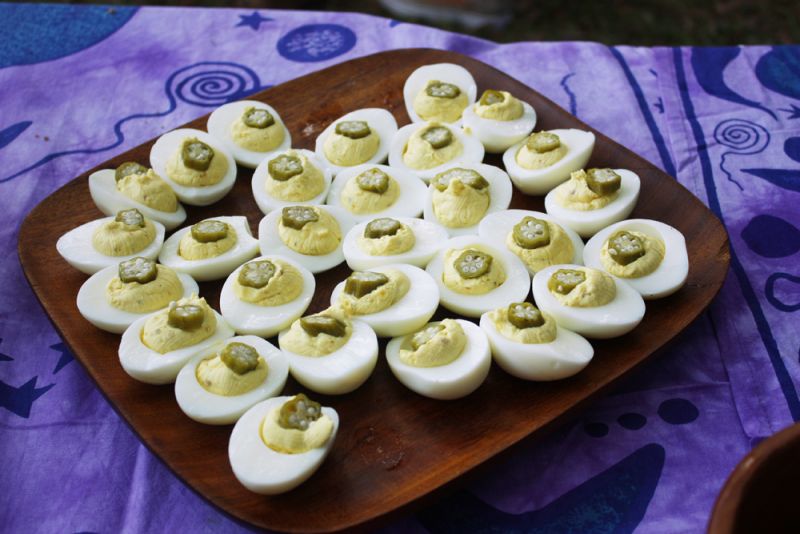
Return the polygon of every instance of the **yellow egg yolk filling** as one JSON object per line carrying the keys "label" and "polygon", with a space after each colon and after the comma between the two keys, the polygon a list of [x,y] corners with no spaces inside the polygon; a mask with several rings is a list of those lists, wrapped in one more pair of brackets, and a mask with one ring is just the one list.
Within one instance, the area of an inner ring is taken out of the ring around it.
{"label": "yellow egg yolk filling", "polygon": [[169,307],[153,315],[146,320],[140,334],[142,343],[149,348],[161,354],[165,354],[172,351],[195,345],[212,336],[216,330],[217,321],[214,313],[203,298],[192,297],[175,302],[175,306],[192,305],[200,307],[203,311],[203,321],[197,329],[186,330],[169,325]]}
{"label": "yellow egg yolk filling", "polygon": [[304,283],[302,275],[297,268],[279,259],[271,259],[270,261],[275,267],[275,272],[263,287],[258,288],[242,285],[237,278],[234,278],[233,289],[236,296],[242,301],[261,306],[279,306],[295,300],[303,291]]}
{"label": "yellow egg yolk filling", "polygon": [[178,209],[178,201],[173,189],[150,168],[146,173],[132,174],[128,175],[116,182],[116,188],[123,195],[152,209],[164,212],[173,213]]}
{"label": "yellow egg yolk filling", "polygon": [[112,220],[99,226],[92,235],[92,246],[99,252],[107,256],[119,257],[135,254],[143,250],[155,240],[156,230],[151,220],[145,219],[144,227],[129,225],[119,221]]}
{"label": "yellow egg yolk filling", "polygon": [[437,329],[437,324],[443,327],[426,341],[414,349],[412,342],[414,335],[407,336],[400,349],[398,355],[401,362],[414,367],[436,367],[449,364],[456,360],[462,353],[467,343],[467,338],[462,327],[457,321],[450,319],[445,319],[439,323],[429,323],[420,332],[432,328]]}
{"label": "yellow egg yolk filling", "polygon": [[119,277],[115,277],[106,285],[106,296],[109,303],[115,308],[132,313],[149,313],[165,307],[172,301],[180,299],[183,294],[184,288],[175,271],[163,265],[156,265],[157,274],[155,279],[143,284],[137,281],[127,282],[122,282]]}

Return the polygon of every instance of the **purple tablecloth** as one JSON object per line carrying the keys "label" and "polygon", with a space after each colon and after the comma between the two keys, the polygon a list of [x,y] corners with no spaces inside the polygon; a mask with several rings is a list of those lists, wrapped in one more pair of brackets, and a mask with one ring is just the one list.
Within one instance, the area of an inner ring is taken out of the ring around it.
{"label": "purple tablecloth", "polygon": [[800,307],[800,47],[660,48],[609,47],[592,43],[521,43],[501,45],[434,29],[364,15],[228,9],[120,8],[0,4],[0,295],[0,529],[10,532],[234,531],[245,530],[188,489],[146,449],[110,407],[58,338],[24,279],[16,253],[18,228],[26,213],[53,190],[93,166],[228,101],[332,64],[386,49],[430,46],[464,52],[509,73],[667,171],[705,202],[727,224],[732,246],[731,270],[718,300],[669,349],[614,393],[594,403],[579,419],[537,444],[528,445],[505,457],[498,469],[416,515],[399,519],[389,530],[452,532],[473,530],[689,532],[703,530],[715,498],[733,465],[759,440],[800,419],[797,313]]}

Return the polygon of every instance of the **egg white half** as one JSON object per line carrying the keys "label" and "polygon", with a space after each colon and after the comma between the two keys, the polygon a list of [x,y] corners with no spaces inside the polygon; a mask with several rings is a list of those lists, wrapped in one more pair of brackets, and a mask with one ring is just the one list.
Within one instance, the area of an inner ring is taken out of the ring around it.
{"label": "egg white half", "polygon": [[413,169],[404,163],[403,154],[409,139],[417,130],[427,128],[430,123],[412,123],[399,129],[391,144],[389,151],[389,166],[414,174],[426,182],[430,181],[435,175],[450,167],[463,166],[474,163],[481,163],[486,153],[482,143],[475,137],[466,133],[452,125],[448,125],[452,135],[462,143],[462,152],[454,158],[442,164],[430,169]]}
{"label": "egg white half", "polygon": [[623,280],[612,276],[616,286],[616,297],[605,305],[585,308],[564,306],[553,296],[546,285],[550,277],[557,269],[581,269],[580,265],[565,264],[549,267],[540,271],[534,275],[532,283],[533,298],[541,311],[550,314],[560,326],[590,338],[605,339],[623,335],[634,329],[641,321],[645,312],[645,304],[640,294]]}
{"label": "egg white half", "polygon": [[[118,265],[112,265],[101,270],[94,274],[83,283],[77,295],[77,306],[79,311],[84,318],[98,328],[112,333],[119,334],[123,332],[136,320],[151,313],[132,313],[117,308],[111,305],[106,296],[106,288],[109,282],[118,276]],[[179,298],[186,298],[199,293],[198,285],[191,276],[185,273],[175,272],[183,287],[183,295]]]}
{"label": "egg white half", "polygon": [[92,173],[89,177],[89,188],[90,194],[98,209],[106,215],[115,216],[117,212],[127,209],[136,208],[147,218],[160,223],[168,230],[172,230],[184,222],[186,218],[185,208],[179,203],[175,212],[167,212],[151,208],[125,196],[116,188],[115,169],[105,169]]}
{"label": "egg white half", "polygon": [[360,222],[382,217],[416,217],[421,214],[426,192],[426,184],[413,173],[383,165],[364,164],[341,171],[333,181],[327,199],[327,204],[344,208],[342,204],[341,194],[348,181],[354,178],[363,172],[373,168],[378,168],[394,179],[398,183],[399,195],[395,202],[383,211],[367,214],[357,214],[348,212],[354,220]]}
{"label": "egg white half", "polygon": [[[407,78],[403,89],[404,101],[408,115],[412,122],[426,122],[414,110],[413,103],[418,93],[426,87],[429,81],[436,80],[455,85],[467,95],[468,104],[465,110],[470,108],[475,103],[477,94],[477,86],[474,79],[467,69],[459,65],[448,63],[440,63],[422,66],[418,68]],[[451,124],[461,125],[462,118]]]}
{"label": "egg white half", "polygon": [[415,245],[407,251],[399,254],[380,256],[369,255],[358,246],[358,239],[362,236],[369,221],[356,224],[347,234],[343,242],[343,252],[349,267],[353,270],[366,270],[383,265],[404,263],[424,268],[448,238],[447,231],[441,226],[431,222],[420,219],[404,217],[392,217],[398,221],[408,226],[415,235]]}
{"label": "egg white half", "polygon": [[275,306],[262,306],[239,300],[234,291],[233,286],[244,264],[239,267],[228,276],[222,288],[220,296],[220,307],[222,315],[237,333],[257,335],[263,337],[271,337],[289,326],[295,320],[304,314],[313,297],[316,285],[314,276],[311,272],[299,263],[283,256],[270,255],[256,258],[250,261],[272,260],[279,259],[295,267],[301,274],[303,281],[303,287],[299,296],[286,304]]}
{"label": "egg white half", "polygon": [[550,166],[542,169],[527,169],[518,164],[515,156],[528,140],[524,138],[506,150],[503,155],[503,164],[515,186],[524,193],[530,195],[544,195],[560,183],[568,179],[571,173],[585,167],[591,156],[596,138],[592,132],[574,129],[555,129],[547,131],[558,135],[562,144],[567,147],[567,152],[562,159]]}
{"label": "egg white half", "polygon": [[498,331],[488,313],[481,315],[480,326],[487,335],[491,348],[494,361],[505,371],[512,375],[525,380],[546,381],[558,380],[572,376],[586,367],[593,357],[594,351],[590,343],[581,336],[560,326],[556,326],[557,332],[556,337],[552,342],[536,344],[521,343],[507,338]]}
{"label": "egg white half", "polygon": [[527,137],[535,127],[537,116],[533,107],[526,102],[521,101],[523,109],[523,115],[517,119],[504,121],[484,118],[476,114],[474,109],[477,104],[470,105],[463,111],[463,129],[480,140],[488,153],[500,153]]}
{"label": "egg white half", "polygon": [[[402,272],[409,280],[410,284],[408,292],[394,304],[380,312],[364,315],[355,315],[359,320],[363,321],[373,328],[377,335],[381,337],[391,337],[403,335],[417,331],[428,322],[435,312],[439,303],[439,293],[438,286],[427,272],[415,266],[404,264],[391,264],[368,269],[374,272],[385,273],[389,270],[396,270]],[[345,282],[341,282],[334,287],[330,298],[331,305],[335,305],[344,289]]]}
{"label": "egg white half", "polygon": [[[555,195],[558,188],[552,190],[545,196],[545,206],[546,212],[562,224],[571,228],[583,237],[590,237],[604,227],[624,219],[634,210],[640,191],[640,179],[635,173],[624,169],[613,169],[621,178],[621,185],[617,198],[602,208],[586,211],[574,210],[562,207],[555,201]],[[567,187],[566,183],[558,187]]]}
{"label": "egg white half", "polygon": [[[236,336],[219,343],[199,353],[187,362],[180,371],[175,382],[175,394],[178,405],[186,415],[197,422],[213,425],[222,425],[234,423],[251,407],[259,402],[276,395],[283,389],[288,375],[288,363],[282,352],[270,343],[256,336]],[[244,343],[254,348],[267,364],[268,373],[264,381],[252,390],[240,395],[225,396],[215,394],[207,390],[198,382],[196,373],[198,365],[205,359],[213,357],[228,344],[234,342]]]}
{"label": "egg white half", "polygon": [[274,254],[286,257],[295,261],[304,266],[314,274],[328,270],[338,265],[344,261],[344,256],[342,248],[344,237],[354,224],[354,220],[344,209],[332,206],[316,206],[320,209],[327,211],[339,224],[342,236],[342,241],[336,249],[327,254],[317,256],[302,254],[288,247],[281,239],[278,232],[278,224],[282,215],[281,210],[274,210],[267,214],[259,223],[259,238],[261,250],[264,254]]}
{"label": "egg white half", "polygon": [[56,244],[57,251],[71,266],[86,274],[93,274],[109,266],[116,266],[121,262],[136,257],[142,257],[153,260],[157,257],[164,243],[165,227],[157,221],[152,221],[156,231],[156,235],[152,243],[142,250],[134,254],[123,256],[108,256],[96,250],[92,243],[93,234],[102,225],[115,220],[113,216],[91,221],[69,231],[60,237]]}
{"label": "egg white half", "polygon": [[[276,110],[271,106],[263,102],[252,100],[243,100],[226,104],[215,109],[210,115],[207,122],[207,127],[209,134],[216,138],[231,154],[237,163],[249,168],[255,168],[263,161],[272,157],[278,153],[291,147],[291,135]],[[274,117],[275,124],[284,130],[284,139],[280,145],[272,150],[264,152],[253,151],[242,147],[233,141],[230,131],[231,125],[239,119],[248,107],[267,110]]]}
{"label": "egg white half", "polygon": [[375,131],[380,138],[380,142],[376,153],[364,163],[369,164],[374,164],[386,162],[390,145],[397,132],[397,123],[392,113],[385,109],[379,108],[364,108],[347,113],[332,123],[316,138],[315,151],[319,160],[330,169],[334,177],[343,170],[350,167],[336,165],[327,159],[324,149],[324,144],[328,136],[335,132],[336,124],[342,121],[366,121],[371,129]]}
{"label": "egg white half", "polygon": [[209,218],[227,223],[236,231],[237,241],[233,247],[220,255],[212,258],[193,260],[186,260],[178,254],[181,239],[186,233],[191,231],[191,227],[185,227],[175,232],[166,240],[159,256],[159,262],[178,271],[185,272],[193,276],[197,281],[209,281],[224,278],[236,268],[259,253],[259,242],[251,234],[249,224],[245,216],[219,216]]}
{"label": "egg white half", "polygon": [[118,353],[120,362],[126,373],[133,378],[145,383],[157,385],[166,384],[174,382],[180,370],[192,357],[219,342],[226,340],[234,335],[234,331],[225,321],[223,317],[214,311],[217,322],[216,330],[213,335],[197,344],[161,354],[144,345],[141,339],[141,333],[145,323],[152,313],[134,321],[124,332],[121,339]]}
{"label": "egg white half", "polygon": [[306,356],[294,353],[283,347],[281,340],[288,330],[281,331],[278,339],[280,347],[288,359],[291,375],[303,386],[315,392],[328,395],[341,395],[355,390],[369,378],[377,362],[378,350],[377,336],[368,324],[359,320],[352,320],[352,332],[350,337],[342,347],[324,356]]}
{"label": "egg white half", "polygon": [[[512,184],[507,174],[502,170],[494,166],[478,163],[451,165],[446,167],[445,170],[455,167],[474,170],[484,177],[489,184],[489,204],[483,218],[495,213],[507,209],[511,201],[513,191]],[[450,236],[477,234],[480,222],[468,227],[455,228],[446,226],[439,221],[433,210],[433,199],[434,185],[430,184],[425,198],[424,213],[424,219],[436,223],[446,230]]]}
{"label": "egg white half", "polygon": [[261,494],[273,495],[290,491],[304,482],[317,470],[329,453],[335,439],[339,424],[339,417],[334,409],[322,406],[322,413],[332,419],[333,427],[331,435],[324,446],[299,454],[284,454],[273,450],[264,443],[261,437],[261,426],[268,413],[274,408],[278,408],[293,397],[285,396],[271,398],[256,404],[240,417],[233,429],[228,448],[229,460],[234,474],[241,484],[251,491]]}
{"label": "egg white half", "polygon": [[399,351],[407,336],[395,337],[386,346],[386,358],[393,375],[407,387],[418,394],[434,399],[449,400],[460,398],[470,394],[482,384],[487,376],[491,366],[491,354],[489,342],[484,332],[474,323],[460,319],[456,319],[466,335],[467,341],[461,355],[449,364],[435,367],[416,367],[405,364],[400,360]]}
{"label": "egg white half", "polygon": [[274,153],[268,158],[262,161],[254,171],[251,182],[251,186],[254,198],[260,210],[265,214],[277,209],[294,205],[316,205],[323,204],[328,195],[331,186],[332,174],[330,169],[319,160],[314,152],[303,149],[295,149],[296,152],[301,153],[308,159],[309,163],[318,168],[323,175],[325,185],[322,192],[307,201],[297,202],[291,202],[282,200],[274,197],[268,194],[265,188],[266,181],[270,179],[268,167],[270,160],[279,155],[279,153]]}
{"label": "egg white half", "polygon": [[[237,173],[236,162],[228,150],[214,137],[207,133],[200,130],[184,128],[171,131],[159,137],[151,148],[150,157],[150,164],[154,171],[172,187],[180,201],[186,204],[198,206],[204,206],[209,205],[223,198],[234,186]],[[175,152],[179,150],[186,138],[196,138],[212,147],[215,153],[215,157],[225,157],[228,162],[228,168],[221,181],[213,185],[196,187],[181,185],[170,178],[167,172],[167,166],[168,162]]]}
{"label": "egg white half", "polygon": [[655,299],[665,297],[675,292],[683,286],[687,278],[689,265],[685,239],[682,233],[671,226],[657,221],[645,219],[630,219],[609,226],[601,230],[588,241],[583,253],[584,263],[588,266],[601,270],[605,270],[600,258],[603,245],[610,236],[616,232],[623,230],[639,232],[661,240],[665,246],[665,253],[664,258],[657,268],[650,274],[637,278],[622,278],[642,295],[644,299]]}
{"label": "egg white half", "polygon": [[[467,317],[476,318],[486,312],[510,303],[524,301],[528,294],[530,283],[530,276],[523,262],[504,247],[474,235],[454,237],[443,244],[440,250],[428,265],[426,269],[436,282],[439,287],[441,305],[451,311]],[[470,247],[479,249],[492,255],[494,261],[502,262],[506,278],[500,286],[486,293],[477,295],[468,295],[455,292],[445,285],[442,278],[444,269],[444,256],[447,251],[453,249],[465,249]]]}
{"label": "egg white half", "polygon": [[[572,263],[581,264],[583,260],[584,243],[578,234],[570,228],[562,225],[552,217],[542,212],[527,210],[510,209],[489,214],[481,220],[478,229],[478,234],[482,239],[505,243],[508,234],[512,232],[514,226],[527,216],[533,217],[559,225],[567,235],[572,243],[574,249]],[[535,271],[528,269],[529,273],[533,275]]]}

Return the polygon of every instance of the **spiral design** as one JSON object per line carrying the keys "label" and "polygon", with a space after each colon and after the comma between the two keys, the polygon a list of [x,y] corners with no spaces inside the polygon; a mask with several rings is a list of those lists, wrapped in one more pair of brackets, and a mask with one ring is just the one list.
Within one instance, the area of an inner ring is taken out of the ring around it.
{"label": "spiral design", "polygon": [[754,154],[763,151],[769,143],[770,139],[769,132],[761,125],[741,119],[729,119],[719,123],[714,131],[714,138],[718,143],[731,149],[737,153],[744,154]]}
{"label": "spiral design", "polygon": [[180,69],[171,75],[167,84],[167,90],[170,95],[184,102],[198,106],[215,107],[244,97],[262,88],[258,75],[250,69],[242,65],[228,62],[201,62]]}

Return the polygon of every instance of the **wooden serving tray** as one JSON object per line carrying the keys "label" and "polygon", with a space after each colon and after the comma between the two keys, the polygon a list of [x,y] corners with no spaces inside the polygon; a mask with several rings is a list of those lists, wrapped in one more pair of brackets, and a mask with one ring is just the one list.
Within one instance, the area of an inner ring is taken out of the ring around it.
{"label": "wooden serving tray", "polygon": [[[247,491],[234,477],[226,455],[231,426],[216,427],[197,424],[183,414],[176,403],[172,386],[151,386],[136,381],[123,372],[116,355],[120,337],[96,329],[79,315],[74,301],[86,276],[70,267],[55,251],[57,237],[78,225],[102,216],[90,199],[87,178],[91,172],[132,160],[147,163],[151,140],[74,179],[41,202],[26,218],[20,230],[19,253],[26,277],[62,337],[117,412],[180,479],[220,509],[254,526],[284,531],[319,532],[368,525],[450,483],[526,437],[539,434],[580,410],[587,402],[662,348],[706,308],[722,285],[729,263],[728,237],[720,221],[681,184],[645,160],[596,131],[597,140],[589,166],[628,168],[641,176],[641,197],[631,217],[658,219],[677,228],[686,236],[690,265],[686,287],[666,299],[648,302],[644,320],[633,332],[614,340],[594,341],[595,358],[585,370],[573,378],[553,383],[532,383],[513,378],[494,365],[485,383],[475,393],[456,401],[435,401],[415,394],[396,381],[381,357],[372,377],[356,391],[340,397],[314,396],[339,412],[342,424],[329,458],[309,481],[287,494],[267,498]],[[489,88],[506,90],[534,106],[538,115],[537,129],[591,128],[530,88],[486,64],[457,53],[426,49],[405,49],[363,57],[284,83],[251,97],[275,106],[293,136],[293,147],[313,149],[315,137],[340,115],[359,108],[382,107],[392,111],[400,126],[409,123],[401,93],[406,78],[418,66],[441,62],[459,63],[472,73],[480,91]],[[246,214],[255,235],[261,215],[250,190],[251,170],[240,168],[233,192],[211,207],[188,207],[187,225],[214,215]],[[331,288],[350,273],[345,264],[317,276],[317,291],[308,313],[327,308]],[[516,191],[510,207],[543,211],[543,197],[528,197]],[[201,292],[217,310],[221,282],[200,284]],[[284,395],[302,391],[296,382],[289,379]],[[205,130],[206,116],[185,125]],[[501,167],[500,157],[492,156],[486,161]]]}

